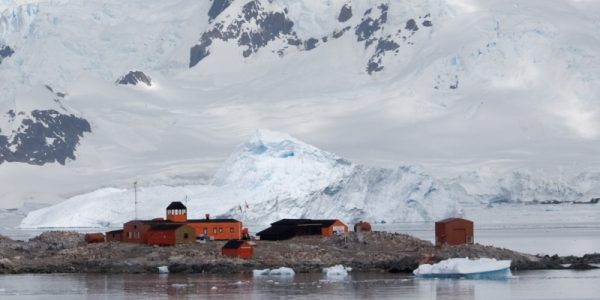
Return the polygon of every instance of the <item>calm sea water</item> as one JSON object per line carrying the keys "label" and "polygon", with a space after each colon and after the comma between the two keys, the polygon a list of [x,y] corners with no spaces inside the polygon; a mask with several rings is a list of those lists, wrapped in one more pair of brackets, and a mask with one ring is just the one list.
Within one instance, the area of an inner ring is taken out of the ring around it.
{"label": "calm sea water", "polygon": [[505,280],[435,280],[417,279],[411,276],[381,273],[355,273],[343,279],[330,280],[321,274],[297,274],[292,278],[256,277],[242,275],[220,276],[194,275],[99,275],[95,274],[13,275],[0,275],[0,299],[7,299],[160,299],[186,298],[219,299],[303,299],[308,298],[331,299],[458,299],[600,299],[600,270],[585,271],[556,270],[552,271],[532,271],[515,273],[514,278]]}

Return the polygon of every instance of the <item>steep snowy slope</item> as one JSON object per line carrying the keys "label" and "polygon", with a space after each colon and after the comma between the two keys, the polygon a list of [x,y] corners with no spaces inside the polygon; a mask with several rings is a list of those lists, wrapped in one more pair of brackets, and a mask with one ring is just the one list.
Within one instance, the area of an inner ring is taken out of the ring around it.
{"label": "steep snowy slope", "polygon": [[[266,224],[283,217],[339,218],[348,222],[365,219],[390,222],[421,221],[461,215],[458,199],[462,196],[448,194],[442,185],[430,176],[414,167],[404,166],[394,169],[372,168],[354,164],[333,154],[323,151],[284,134],[261,130],[239,147],[222,166],[209,185],[161,186],[142,188],[139,192],[139,217],[146,219],[163,216],[166,206],[172,201],[186,199],[189,218],[201,218],[206,213],[233,216],[251,224]],[[134,217],[133,190],[106,188],[87,194],[76,196],[59,204],[32,212],[22,222],[21,227],[83,227],[118,226]]]}
{"label": "steep snowy slope", "polygon": [[[28,116],[45,109],[44,85],[68,95],[59,101],[69,111],[59,110],[46,122],[57,127],[43,134],[25,132],[26,140],[50,139],[26,145],[15,156],[14,142],[5,142],[12,158],[0,150],[0,182],[11,183],[0,190],[0,206],[13,207],[24,201],[56,202],[103,187],[127,188],[136,180],[149,189],[156,185],[195,185],[209,180],[232,147],[258,128],[275,128],[366,165],[389,167],[405,161],[425,166],[426,172],[412,168],[383,171],[366,167],[339,168],[342,178],[371,185],[378,176],[402,181],[409,174],[415,178],[428,174],[465,181],[452,186],[470,192],[484,203],[495,197],[524,201],[549,198],[593,197],[593,179],[575,185],[576,178],[594,178],[600,162],[596,154],[599,144],[600,42],[600,3],[593,1],[556,0],[550,5],[544,0],[513,1],[497,0],[339,0],[317,1],[308,0],[118,1],[0,1],[0,136],[22,124],[11,118],[10,110]],[[344,188],[331,195],[314,194],[312,199],[340,200],[360,208],[360,195],[410,200],[412,188],[391,187],[374,189]],[[215,176],[214,186],[233,184],[231,178],[242,178],[244,174],[233,169]],[[441,189],[424,179],[418,189],[424,191]],[[63,147],[47,147],[63,136],[70,137]],[[568,180],[546,179],[564,169]],[[297,186],[333,180],[307,178]],[[504,177],[515,170],[532,176]],[[296,191],[281,190],[280,202]],[[151,84],[139,83],[138,70]],[[67,115],[77,126],[59,120]],[[486,178],[486,167],[494,174]],[[482,185],[472,187],[481,178]]]}

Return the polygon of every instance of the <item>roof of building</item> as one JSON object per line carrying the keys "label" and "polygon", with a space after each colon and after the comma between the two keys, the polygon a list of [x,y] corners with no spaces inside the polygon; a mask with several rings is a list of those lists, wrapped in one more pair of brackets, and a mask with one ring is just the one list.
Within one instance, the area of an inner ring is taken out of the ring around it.
{"label": "roof of building", "polygon": [[279,226],[275,225],[268,228],[259,232],[256,234],[257,236],[268,235],[272,235],[279,236],[289,234],[293,234],[294,233],[294,229],[290,226]]}
{"label": "roof of building", "polygon": [[438,223],[447,223],[457,221],[464,221],[468,222],[473,223],[472,221],[466,219],[460,218],[448,218],[435,222]]}
{"label": "roof of building", "polygon": [[239,240],[229,240],[223,247],[223,249],[237,249],[241,247],[247,241]]}
{"label": "roof of building", "polygon": [[150,230],[160,231],[175,230],[186,224],[157,224],[151,226]]}
{"label": "roof of building", "polygon": [[114,230],[106,232],[106,234],[118,234],[123,232],[123,229],[118,229],[120,230]]}
{"label": "roof of building", "polygon": [[188,219],[187,222],[192,223],[239,223],[241,222],[235,219]]}
{"label": "roof of building", "polygon": [[283,219],[276,222],[270,224],[273,226],[295,225],[297,226],[318,225],[324,227],[328,227],[335,223],[338,220],[334,219],[318,219],[312,220],[314,219]]}
{"label": "roof of building", "polygon": [[132,220],[125,223],[125,224],[133,222],[137,222],[145,224],[151,224],[149,225],[158,224],[173,223],[172,221],[168,220]]}
{"label": "roof of building", "polygon": [[186,210],[187,209],[185,205],[182,202],[178,201],[173,201],[175,202],[171,202],[169,206],[168,205],[167,210],[176,209],[182,209]]}

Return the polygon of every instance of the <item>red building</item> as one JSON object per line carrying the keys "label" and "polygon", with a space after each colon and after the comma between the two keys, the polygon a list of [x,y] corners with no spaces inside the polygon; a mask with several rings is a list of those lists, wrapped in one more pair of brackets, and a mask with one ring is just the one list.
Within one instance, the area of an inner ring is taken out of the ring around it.
{"label": "red building", "polygon": [[121,230],[115,230],[107,232],[106,231],[105,237],[106,235],[106,241],[118,241],[118,242],[122,241],[123,232],[122,228]]}
{"label": "red building", "polygon": [[188,220],[186,224],[194,228],[196,232],[196,236],[203,236],[209,239],[218,240],[239,240],[243,238],[243,229],[242,224],[240,221],[233,219],[210,219],[208,214],[205,219],[196,219]]}
{"label": "red building", "polygon": [[449,218],[436,222],[435,224],[436,246],[449,245],[474,244],[474,226],[472,221],[460,218]]}
{"label": "red building", "polygon": [[248,259],[252,258],[254,251],[253,247],[251,246],[249,242],[241,240],[230,240],[223,246],[222,251],[222,255],[225,256],[235,257],[239,257],[243,259]]}
{"label": "red building", "polygon": [[[241,240],[244,236],[244,229],[241,222],[234,219],[211,219],[207,213],[205,219],[187,219],[187,207],[182,202],[172,202],[166,209],[166,219],[158,218],[151,220],[133,220],[125,223],[120,236],[118,231],[107,232],[107,239],[112,242],[117,240],[130,243],[159,244],[163,243],[166,245],[171,244],[172,237],[169,237],[169,243],[164,240],[156,240],[159,234],[155,232],[153,241],[149,241],[150,231],[158,225],[185,225],[193,230],[192,234],[188,233],[194,241],[198,237],[203,236],[209,239],[218,240]],[[177,236],[176,243],[185,242],[183,236],[176,235],[182,230],[177,227],[176,232],[172,233],[161,232],[159,236],[171,236],[174,234]]]}
{"label": "red building", "polygon": [[151,245],[168,246],[172,246],[177,244],[194,243],[195,241],[195,230],[191,227],[187,225],[183,224],[160,224],[154,225],[147,231],[147,244]]}
{"label": "red building", "polygon": [[372,231],[372,229],[370,223],[362,221],[359,221],[361,222],[355,224],[354,227],[354,231],[357,232],[368,232]]}

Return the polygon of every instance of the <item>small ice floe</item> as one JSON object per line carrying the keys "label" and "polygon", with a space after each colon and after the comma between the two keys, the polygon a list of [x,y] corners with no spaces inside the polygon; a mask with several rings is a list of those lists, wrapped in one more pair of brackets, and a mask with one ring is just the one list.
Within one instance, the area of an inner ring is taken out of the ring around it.
{"label": "small ice floe", "polygon": [[331,267],[325,268],[323,268],[323,273],[325,273],[327,277],[344,277],[348,276],[348,272],[352,270],[350,267],[345,267],[342,265],[336,265]]}
{"label": "small ice floe", "polygon": [[211,290],[217,290],[217,288],[218,287],[215,286],[211,287]]}
{"label": "small ice floe", "polygon": [[269,275],[274,276],[294,276],[295,274],[294,270],[290,268],[285,267],[281,267],[279,268],[270,270]]}
{"label": "small ice floe", "polygon": [[294,276],[295,274],[294,270],[290,268],[285,267],[281,267],[276,269],[271,269],[253,270],[253,276]]}
{"label": "small ice floe", "polygon": [[423,264],[413,271],[413,274],[422,278],[455,278],[478,279],[503,279],[510,278],[512,275],[510,270],[511,260],[499,260],[487,258],[482,258],[473,260],[466,258],[451,258],[432,265],[428,264]]}
{"label": "small ice floe", "polygon": [[264,269],[260,270],[253,270],[253,276],[265,276],[269,275],[270,269]]}
{"label": "small ice floe", "polygon": [[158,268],[158,272],[161,274],[168,274],[169,272],[168,266],[159,266]]}
{"label": "small ice floe", "polygon": [[170,285],[172,286],[170,287],[177,288],[184,288],[189,286],[189,284],[179,284],[175,283]]}

